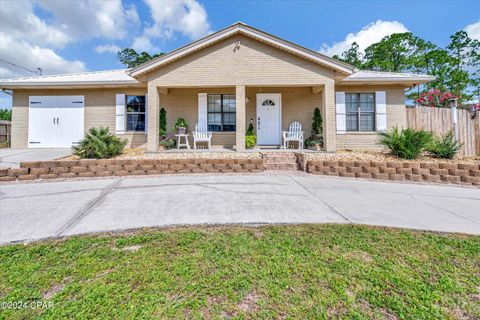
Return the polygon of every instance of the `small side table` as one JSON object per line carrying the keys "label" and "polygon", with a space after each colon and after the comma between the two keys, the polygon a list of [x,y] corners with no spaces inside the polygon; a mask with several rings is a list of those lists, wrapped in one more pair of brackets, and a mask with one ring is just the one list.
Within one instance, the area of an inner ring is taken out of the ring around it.
{"label": "small side table", "polygon": [[[177,149],[180,149],[182,147],[187,147],[185,148],[190,149],[188,138],[189,135],[187,134],[175,134],[175,135],[177,138]],[[181,143],[183,137],[185,141],[184,143]]]}

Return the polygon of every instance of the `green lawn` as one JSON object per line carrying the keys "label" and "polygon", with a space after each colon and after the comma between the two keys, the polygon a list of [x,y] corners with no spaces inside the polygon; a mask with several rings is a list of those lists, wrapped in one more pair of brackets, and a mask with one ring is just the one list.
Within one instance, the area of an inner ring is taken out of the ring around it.
{"label": "green lawn", "polygon": [[76,237],[63,240],[14,245],[0,247],[0,302],[30,301],[45,301],[54,303],[50,308],[25,308],[20,310],[0,309],[0,318],[17,319],[39,318],[50,319],[66,318],[133,319],[157,318],[194,319],[206,318],[269,319],[273,318],[310,319],[340,318],[351,319],[471,319],[480,318],[480,237],[419,232],[346,225],[308,225],[304,226],[272,226],[256,228],[239,227],[211,228],[184,228],[146,231],[120,235],[105,235]]}

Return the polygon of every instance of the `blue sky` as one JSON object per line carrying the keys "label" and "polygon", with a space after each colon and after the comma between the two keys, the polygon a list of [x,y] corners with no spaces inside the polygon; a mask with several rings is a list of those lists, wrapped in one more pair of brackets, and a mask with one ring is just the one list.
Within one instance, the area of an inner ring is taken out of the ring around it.
{"label": "blue sky", "polygon": [[[41,0],[0,0],[0,59],[32,69],[41,66],[44,74],[53,74],[123,68],[113,53],[119,48],[131,47],[153,53],[159,51],[168,52],[210,33],[240,21],[306,47],[331,55],[343,51],[355,40],[363,48],[391,33],[408,31],[442,46],[448,43],[450,34],[465,28],[472,37],[480,38],[480,1],[266,1],[138,0],[87,0],[83,1]],[[0,78],[31,76],[29,72],[0,61]],[[11,103],[9,95],[0,94],[0,107],[9,107]]]}

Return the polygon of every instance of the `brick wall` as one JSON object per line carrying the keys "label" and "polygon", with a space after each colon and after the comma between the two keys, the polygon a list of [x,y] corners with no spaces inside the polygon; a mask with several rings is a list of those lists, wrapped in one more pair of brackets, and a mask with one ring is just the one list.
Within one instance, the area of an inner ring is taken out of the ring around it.
{"label": "brick wall", "polygon": [[263,159],[158,159],[126,160],[104,159],[99,160],[91,159],[85,159],[83,160],[66,160],[35,162],[25,162],[21,163],[20,168],[6,169],[0,169],[0,181],[6,181],[65,178],[88,177],[118,176],[137,175],[165,174],[186,173],[220,173],[239,172],[243,173],[252,172],[259,172],[264,170]]}
{"label": "brick wall", "polygon": [[315,174],[348,177],[401,181],[436,182],[452,183],[472,185],[480,185],[480,164],[474,164],[437,163],[427,162],[386,162],[364,161],[308,161],[307,166],[307,172]]}

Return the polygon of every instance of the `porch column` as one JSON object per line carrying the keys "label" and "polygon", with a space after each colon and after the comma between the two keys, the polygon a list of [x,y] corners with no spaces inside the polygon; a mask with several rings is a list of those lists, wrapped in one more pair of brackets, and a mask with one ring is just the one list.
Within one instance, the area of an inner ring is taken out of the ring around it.
{"label": "porch column", "polygon": [[236,86],[236,151],[245,151],[245,128],[246,106],[245,97],[246,93],[245,90],[245,86]]}
{"label": "porch column", "polygon": [[159,108],[160,98],[158,89],[156,86],[152,86],[148,85],[148,93],[147,97],[148,103],[147,107],[148,109],[147,113],[148,117],[147,142],[147,151],[153,152],[157,151],[159,143]]}
{"label": "porch column", "polygon": [[325,150],[331,152],[336,152],[336,117],[335,94],[335,86],[333,81],[325,83],[324,87],[322,99],[323,103],[323,111],[322,109],[324,126],[323,130]]}

